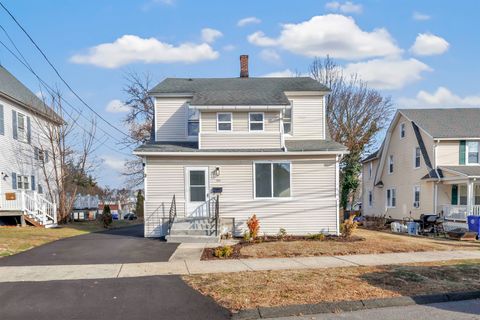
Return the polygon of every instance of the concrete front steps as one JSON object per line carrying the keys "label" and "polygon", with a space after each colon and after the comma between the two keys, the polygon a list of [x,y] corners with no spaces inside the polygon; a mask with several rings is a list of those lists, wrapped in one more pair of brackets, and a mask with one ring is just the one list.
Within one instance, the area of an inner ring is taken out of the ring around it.
{"label": "concrete front steps", "polygon": [[215,235],[215,227],[214,222],[207,218],[175,218],[175,219],[171,227],[170,232],[166,237],[167,242],[180,243],[215,243],[220,241],[220,237]]}

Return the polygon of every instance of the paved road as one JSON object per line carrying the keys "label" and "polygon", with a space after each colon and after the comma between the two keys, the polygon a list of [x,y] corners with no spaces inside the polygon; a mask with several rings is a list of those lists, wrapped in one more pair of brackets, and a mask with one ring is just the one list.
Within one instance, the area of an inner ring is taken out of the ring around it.
{"label": "paved road", "polygon": [[167,319],[171,320],[198,319],[229,319],[229,312],[216,304],[209,298],[202,295],[189,287],[177,276],[159,276],[155,277],[143,277],[122,279],[80,280],[40,282],[27,282],[5,283],[0,284],[0,319],[5,320],[22,319],[50,320],[91,319],[120,320]]}
{"label": "paved road", "polygon": [[94,233],[63,239],[11,256],[0,259],[0,266],[20,266],[43,265],[68,265],[91,264],[130,263],[151,262],[158,262],[167,261],[173,253],[177,247],[178,244],[166,243],[158,239],[143,238],[143,224],[130,227],[115,229],[103,232]]}
{"label": "paved road", "polygon": [[312,315],[301,317],[295,317],[279,318],[276,320],[342,320],[346,319],[353,320],[359,319],[378,320],[382,320],[386,319],[393,320],[416,320],[420,319],[431,320],[443,320],[447,319],[456,320],[476,320],[480,319],[480,300],[467,300],[465,301],[439,303],[427,305],[418,305],[403,307],[395,307],[365,310],[338,314],[332,314]]}

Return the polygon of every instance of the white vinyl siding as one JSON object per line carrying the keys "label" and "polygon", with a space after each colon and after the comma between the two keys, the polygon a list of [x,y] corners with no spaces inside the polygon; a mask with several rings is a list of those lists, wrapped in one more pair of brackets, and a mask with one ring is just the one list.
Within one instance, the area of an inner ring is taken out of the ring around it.
{"label": "white vinyl siding", "polygon": [[156,132],[155,136],[157,141],[183,141],[187,140],[187,116],[188,106],[186,98],[155,98],[155,118],[156,122],[155,127]]}
{"label": "white vinyl siding", "polygon": [[[235,218],[236,228],[236,235],[241,235],[246,228],[246,220],[255,213],[259,219],[261,226],[260,233],[276,234],[281,226],[290,234],[303,234],[323,232],[330,233],[336,233],[337,225],[335,189],[335,159],[323,157],[316,159],[296,157],[292,159],[268,159],[272,161],[291,161],[291,180],[292,196],[281,200],[271,199],[254,199],[253,163],[265,159],[253,158],[190,159],[178,157],[161,159],[161,158],[147,158],[147,166],[148,178],[146,182],[145,223],[145,236],[159,236],[162,231],[162,220],[165,225],[173,194],[175,194],[177,205],[177,215],[182,218],[185,213],[185,200],[184,177],[185,167],[208,166],[211,178],[209,188],[222,187],[223,191],[220,197],[220,216],[227,218]],[[217,166],[221,169],[218,177],[211,174]]]}
{"label": "white vinyl siding", "polygon": [[293,110],[292,115],[292,133],[284,138],[288,140],[326,139],[324,134],[326,129],[324,125],[325,124],[324,113],[324,99],[322,95],[312,96],[304,95],[306,96],[291,95],[289,97],[287,93],[287,97],[291,100]]}

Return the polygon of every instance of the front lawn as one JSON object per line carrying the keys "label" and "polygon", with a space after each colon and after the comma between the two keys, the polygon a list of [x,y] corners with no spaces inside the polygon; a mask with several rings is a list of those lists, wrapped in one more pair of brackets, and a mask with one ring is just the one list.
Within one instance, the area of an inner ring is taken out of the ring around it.
{"label": "front lawn", "polygon": [[[25,251],[44,244],[50,242],[64,238],[80,235],[93,232],[105,230],[99,222],[95,221],[87,221],[85,222],[74,222],[64,225],[62,225],[58,228],[51,228],[49,229],[37,227],[0,227],[0,257],[12,255],[20,252]],[[142,223],[142,221],[136,221],[114,220],[114,221],[110,228],[117,228],[134,225],[135,224]]]}
{"label": "front lawn", "polygon": [[[323,240],[310,240],[258,242],[253,243],[239,244],[234,247],[234,254],[231,258],[264,258],[285,257],[308,256],[340,255],[361,254],[395,253],[398,252],[414,252],[444,250],[457,250],[480,249],[480,242],[467,242],[437,238],[414,237],[364,229],[356,229],[353,241],[342,241],[331,239],[327,237]],[[213,249],[207,248],[203,256],[204,260],[213,258]]]}
{"label": "front lawn", "polygon": [[324,269],[251,272],[193,275],[182,277],[188,284],[205,295],[211,296],[217,303],[231,310],[249,309],[261,306],[265,307],[298,304],[311,304],[325,302],[343,301],[438,293],[464,291],[480,290],[480,283],[478,279],[480,272],[480,260],[463,260],[458,261],[423,263],[414,264],[368,267],[351,267]]}

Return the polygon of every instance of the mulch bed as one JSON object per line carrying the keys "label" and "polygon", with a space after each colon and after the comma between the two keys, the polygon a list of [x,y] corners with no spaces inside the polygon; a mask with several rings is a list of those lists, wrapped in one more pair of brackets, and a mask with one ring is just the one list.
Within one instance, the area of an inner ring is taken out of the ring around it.
{"label": "mulch bed", "polygon": [[366,239],[358,236],[344,237],[332,235],[327,235],[322,239],[317,239],[307,236],[298,236],[288,235],[280,239],[279,237],[275,236],[260,237],[254,240],[249,241],[241,239],[236,245],[231,245],[233,251],[232,255],[226,258],[219,258],[214,255],[215,249],[223,246],[212,248],[205,248],[202,253],[201,260],[220,260],[231,259],[252,258],[241,254],[241,249],[244,247],[250,246],[261,243],[270,242],[284,242],[303,241],[326,242],[342,242],[346,243],[363,241]]}

